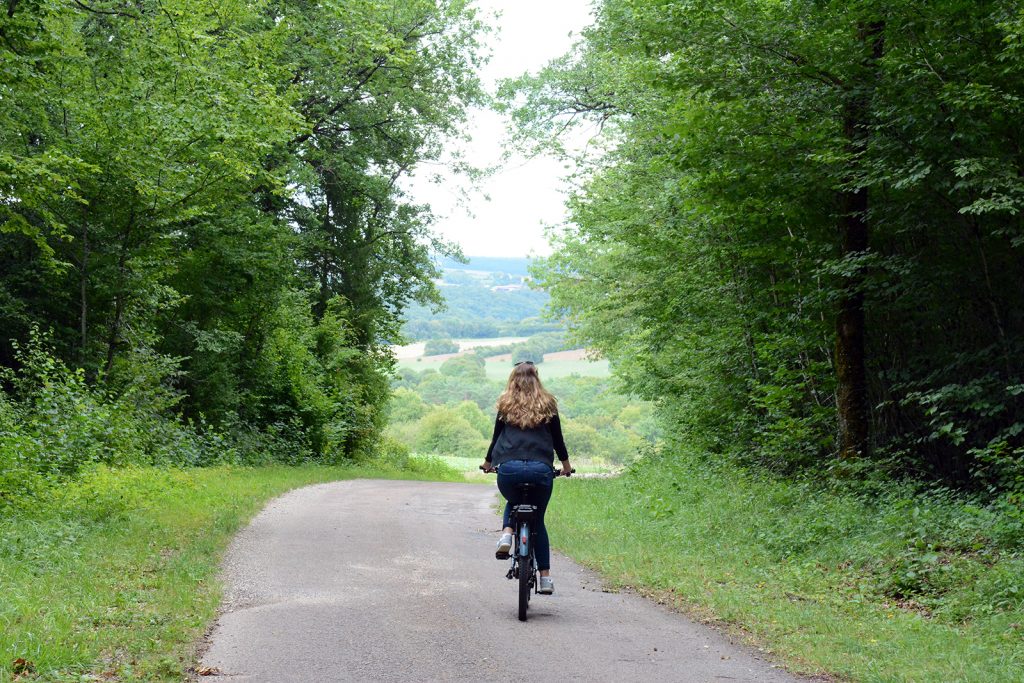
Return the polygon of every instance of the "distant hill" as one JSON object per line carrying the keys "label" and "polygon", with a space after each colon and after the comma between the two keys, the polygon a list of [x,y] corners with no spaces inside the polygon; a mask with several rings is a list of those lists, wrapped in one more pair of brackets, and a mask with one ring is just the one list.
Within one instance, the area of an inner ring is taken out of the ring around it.
{"label": "distant hill", "polygon": [[424,340],[443,337],[462,338],[481,338],[511,336],[528,336],[542,332],[558,331],[562,327],[559,323],[541,319],[543,311],[549,300],[548,292],[530,288],[526,280],[531,259],[523,257],[472,257],[468,263],[461,264],[449,259],[442,259],[439,264],[444,270],[442,280],[437,283],[447,305],[445,310],[434,314],[429,308],[414,304],[407,309],[403,333],[409,340]]}
{"label": "distant hill", "polygon": [[463,264],[449,258],[442,258],[440,264],[442,268],[454,270],[469,270],[504,273],[525,276],[530,274],[528,269],[532,259],[525,257],[470,257],[469,263]]}

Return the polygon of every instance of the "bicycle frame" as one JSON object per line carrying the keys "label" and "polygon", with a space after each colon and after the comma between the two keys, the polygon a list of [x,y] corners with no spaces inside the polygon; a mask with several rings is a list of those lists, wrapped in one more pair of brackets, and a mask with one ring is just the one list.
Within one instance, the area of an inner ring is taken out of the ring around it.
{"label": "bicycle frame", "polygon": [[[538,573],[531,528],[538,507],[531,504],[518,504],[512,510],[512,520],[515,529],[514,546],[510,554],[511,562],[506,578],[519,581],[518,617],[520,621],[526,621],[531,594],[539,591]],[[528,498],[528,491],[524,491],[524,499]]]}
{"label": "bicycle frame", "polygon": [[514,565],[517,560],[528,557],[535,560],[534,553],[534,548],[531,542],[532,538],[531,523],[537,510],[536,506],[528,504],[521,504],[514,507],[512,511],[512,525],[515,530],[514,539],[514,547],[510,555]]}
{"label": "bicycle frame", "polygon": [[[526,621],[527,609],[532,593],[539,593],[538,569],[532,535],[532,526],[539,507],[529,502],[535,485],[530,483],[519,484],[519,500],[524,501],[512,507],[510,520],[513,531],[513,547],[509,555],[511,562],[505,578],[519,580],[519,620]],[[561,472],[554,470],[554,477],[560,476]],[[481,467],[485,472],[493,472],[496,470],[485,470]]]}

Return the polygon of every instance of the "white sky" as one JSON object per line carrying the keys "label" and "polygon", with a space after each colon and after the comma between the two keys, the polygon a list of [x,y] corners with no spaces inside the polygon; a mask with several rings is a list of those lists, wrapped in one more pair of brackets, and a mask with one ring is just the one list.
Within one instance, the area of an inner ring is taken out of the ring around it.
{"label": "white sky", "polygon": [[[549,157],[537,157],[527,160],[517,155],[474,189],[466,179],[441,170],[442,183],[431,183],[428,177],[438,172],[438,167],[425,168],[406,183],[405,188],[415,203],[430,203],[437,218],[434,229],[445,238],[460,243],[466,256],[506,256],[547,255],[551,251],[544,236],[545,226],[562,224],[565,220],[563,176],[567,174],[561,163]],[[590,22],[590,0],[477,0],[485,21],[497,27],[487,38],[492,50],[491,59],[480,74],[487,91],[493,92],[498,80],[519,75],[526,71],[535,72],[550,60],[565,53],[584,27]],[[462,147],[466,162],[482,168],[499,164],[503,153],[502,143],[506,137],[506,121],[493,111],[475,109],[469,112],[469,128],[473,137],[471,143]],[[468,202],[459,202],[460,191],[469,192]],[[494,16],[498,11],[502,15],[495,21]]]}

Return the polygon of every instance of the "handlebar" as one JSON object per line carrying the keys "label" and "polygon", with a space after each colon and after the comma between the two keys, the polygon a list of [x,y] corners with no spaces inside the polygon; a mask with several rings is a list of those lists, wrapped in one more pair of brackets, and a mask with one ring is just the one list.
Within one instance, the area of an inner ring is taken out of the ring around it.
{"label": "handlebar", "polygon": [[[569,474],[563,474],[562,470],[557,468],[553,468],[554,475],[555,477],[564,476],[568,477],[576,473],[576,469],[572,467]],[[477,467],[486,474],[492,474],[497,472],[497,468],[486,469],[483,465]]]}

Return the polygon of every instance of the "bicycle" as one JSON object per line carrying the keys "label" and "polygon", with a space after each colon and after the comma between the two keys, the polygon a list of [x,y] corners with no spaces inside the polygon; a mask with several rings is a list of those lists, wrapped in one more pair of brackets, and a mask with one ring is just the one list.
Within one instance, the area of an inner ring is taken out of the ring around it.
{"label": "bicycle", "polygon": [[[539,507],[528,502],[532,497],[532,492],[536,485],[531,483],[522,483],[517,485],[518,500],[526,501],[513,506],[511,512],[511,525],[514,530],[513,539],[513,546],[509,555],[511,563],[506,575],[507,580],[518,580],[518,620],[527,621],[527,612],[532,593],[539,592],[538,572],[534,546],[532,542],[531,527]],[[554,477],[563,476],[561,470],[554,469]],[[487,470],[480,466],[485,473],[496,473],[496,469]],[[569,474],[573,474],[576,470],[572,469]],[[497,559],[503,559],[500,555]]]}

